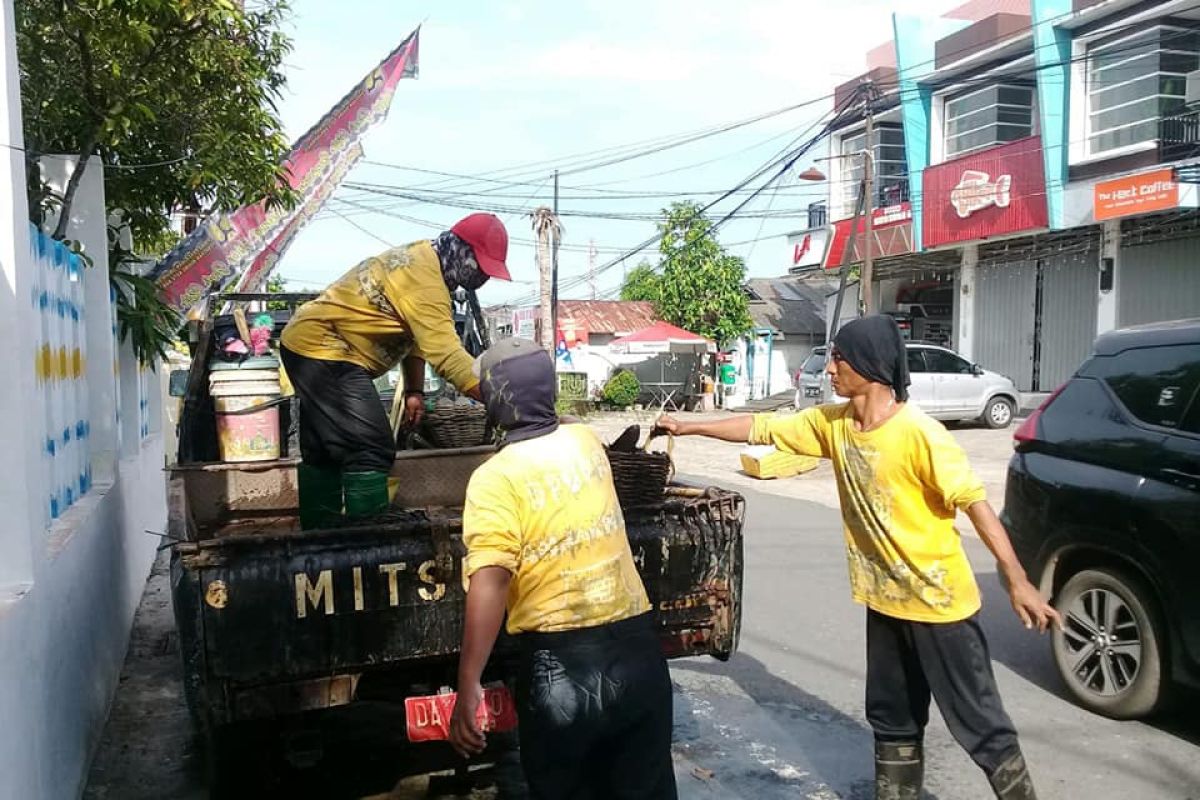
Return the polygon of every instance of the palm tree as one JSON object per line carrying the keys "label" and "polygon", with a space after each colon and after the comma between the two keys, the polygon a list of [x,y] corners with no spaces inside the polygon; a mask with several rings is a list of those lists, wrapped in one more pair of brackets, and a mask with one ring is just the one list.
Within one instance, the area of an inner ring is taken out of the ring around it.
{"label": "palm tree", "polygon": [[537,257],[540,280],[540,308],[541,332],[538,340],[541,345],[553,354],[555,347],[555,338],[552,293],[552,246],[556,248],[561,232],[561,226],[550,207],[540,206],[531,213],[532,227],[537,240]]}

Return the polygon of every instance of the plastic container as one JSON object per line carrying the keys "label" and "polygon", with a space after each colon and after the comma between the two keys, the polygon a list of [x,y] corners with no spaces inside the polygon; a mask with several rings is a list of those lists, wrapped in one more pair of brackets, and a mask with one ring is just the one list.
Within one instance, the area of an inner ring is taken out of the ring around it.
{"label": "plastic container", "polygon": [[229,370],[210,373],[210,393],[214,400],[219,450],[222,461],[230,462],[264,461],[278,459],[280,455],[280,442],[279,405],[275,405],[248,413],[235,413],[276,401],[281,397],[281,391],[277,371],[273,380],[244,380],[237,370]]}

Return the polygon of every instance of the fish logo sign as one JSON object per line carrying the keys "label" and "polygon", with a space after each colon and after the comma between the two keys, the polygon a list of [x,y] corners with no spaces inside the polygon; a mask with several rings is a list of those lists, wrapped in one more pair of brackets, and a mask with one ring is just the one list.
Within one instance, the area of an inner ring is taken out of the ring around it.
{"label": "fish logo sign", "polygon": [[1012,176],[1007,174],[997,176],[993,182],[988,173],[975,170],[964,170],[959,182],[950,193],[950,202],[960,219],[965,219],[977,212],[990,207],[1006,208],[1010,205]]}

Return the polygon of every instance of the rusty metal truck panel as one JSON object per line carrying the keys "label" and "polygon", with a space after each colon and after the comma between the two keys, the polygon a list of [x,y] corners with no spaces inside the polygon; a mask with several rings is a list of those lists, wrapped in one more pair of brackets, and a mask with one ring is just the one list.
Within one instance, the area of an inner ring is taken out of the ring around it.
{"label": "rusty metal truck panel", "polygon": [[[173,565],[176,614],[192,695],[201,697],[217,719],[251,717],[246,698],[261,700],[268,685],[271,713],[347,703],[357,676],[386,668],[440,660],[457,655],[463,615],[461,524],[458,517],[416,514],[386,526],[300,533],[288,526],[176,545]],[[710,655],[723,659],[735,652],[740,622],[743,502],[740,496],[722,490],[677,489],[659,509],[629,512],[626,524],[633,554],[658,617],[664,649],[668,656]]]}

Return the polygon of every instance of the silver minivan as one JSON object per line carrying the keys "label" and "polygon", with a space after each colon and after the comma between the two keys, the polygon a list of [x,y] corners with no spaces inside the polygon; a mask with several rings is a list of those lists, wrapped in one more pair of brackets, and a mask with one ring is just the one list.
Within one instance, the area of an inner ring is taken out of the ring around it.
{"label": "silver minivan", "polygon": [[[1011,424],[1018,408],[1020,395],[1011,379],[973,364],[951,350],[935,345],[911,342],[906,344],[911,382],[910,399],[932,417],[945,421],[979,421],[991,428],[1004,428]],[[804,402],[844,402],[843,398],[833,396],[825,371],[827,347],[816,347],[801,368],[797,396],[798,406]]]}

